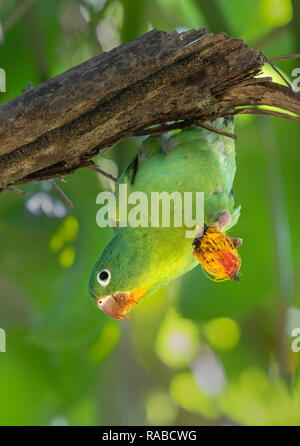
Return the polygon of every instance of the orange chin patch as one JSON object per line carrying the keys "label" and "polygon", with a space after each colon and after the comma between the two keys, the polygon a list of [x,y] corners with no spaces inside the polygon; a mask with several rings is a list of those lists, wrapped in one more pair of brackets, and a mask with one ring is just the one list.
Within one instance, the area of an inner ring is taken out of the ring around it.
{"label": "orange chin patch", "polygon": [[202,236],[195,238],[193,243],[194,249],[194,254],[203,268],[203,270],[207,272],[210,278],[215,281],[235,280],[239,280],[238,274],[241,264],[241,260],[232,240],[226,233],[220,231],[217,227],[209,226],[204,232]]}
{"label": "orange chin patch", "polygon": [[116,319],[125,319],[128,317],[127,314],[131,309],[132,307],[136,305],[138,300],[146,293],[142,290],[135,290],[132,292],[117,292],[112,295],[107,296],[103,298],[98,299],[97,306],[101,309],[109,316]]}

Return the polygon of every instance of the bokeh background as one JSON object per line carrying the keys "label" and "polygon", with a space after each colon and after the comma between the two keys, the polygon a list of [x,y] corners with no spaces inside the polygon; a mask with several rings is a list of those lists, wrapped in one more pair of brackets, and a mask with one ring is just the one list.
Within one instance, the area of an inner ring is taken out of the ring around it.
{"label": "bokeh background", "polygon": [[[7,353],[0,353],[0,425],[224,425],[300,425],[300,354],[291,350],[291,329],[300,326],[300,266],[299,207],[300,175],[299,124],[277,118],[242,116],[236,119],[238,141],[236,145],[238,168],[235,183],[236,203],[242,205],[242,216],[231,234],[243,237],[244,243],[240,250],[243,260],[241,282],[215,283],[206,278],[199,267],[140,303],[127,321],[113,321],[96,308],[88,294],[87,283],[92,265],[112,236],[111,229],[99,229],[96,225],[96,195],[110,186],[92,170],[82,169],[60,184],[74,204],[74,209],[68,209],[48,181],[24,185],[25,197],[6,192],[0,195],[0,326],[7,331]],[[300,2],[295,0],[251,0],[251,4],[233,0],[1,0],[0,5],[0,65],[7,73],[7,92],[0,94],[1,104],[18,95],[30,82],[35,85],[91,57],[156,28],[168,31],[205,27],[212,32],[225,31],[233,37],[245,39],[252,47],[272,56],[300,52]],[[136,138],[125,141],[95,158],[100,166],[115,174],[123,168],[138,148],[140,141]],[[300,63],[297,59],[276,63],[287,78]]]}

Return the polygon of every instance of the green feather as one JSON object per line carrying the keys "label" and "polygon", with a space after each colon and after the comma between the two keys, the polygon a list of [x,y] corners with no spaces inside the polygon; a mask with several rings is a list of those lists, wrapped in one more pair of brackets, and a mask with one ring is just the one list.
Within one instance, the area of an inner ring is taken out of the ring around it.
{"label": "green feather", "polygon": [[[149,137],[143,142],[142,147],[119,178],[116,195],[118,200],[118,184],[127,184],[128,193],[141,191],[146,194],[150,204],[151,192],[193,192],[200,191],[205,193],[205,223],[209,225],[217,221],[221,214],[228,212],[234,217],[226,230],[238,221],[240,208],[234,209],[234,201],[232,187],[236,169],[234,139],[194,126],[180,132],[157,137]],[[114,237],[108,245],[95,265],[89,283],[89,291],[94,297],[99,298],[120,291],[132,291],[136,289],[144,289],[147,295],[198,265],[198,261],[193,254],[192,240],[185,237],[186,227],[160,227],[134,228],[129,227],[118,227]],[[111,276],[110,283],[104,288],[97,282],[97,274],[104,268],[109,269]],[[223,118],[210,125],[233,132],[233,120]]]}

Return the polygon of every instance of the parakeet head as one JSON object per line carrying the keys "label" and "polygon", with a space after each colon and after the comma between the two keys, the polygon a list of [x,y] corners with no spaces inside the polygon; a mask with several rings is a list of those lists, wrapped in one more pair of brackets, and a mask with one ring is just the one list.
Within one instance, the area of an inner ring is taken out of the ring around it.
{"label": "parakeet head", "polygon": [[118,233],[107,246],[96,263],[91,274],[89,282],[89,293],[97,301],[97,306],[105,312],[108,316],[118,319],[123,319],[127,317],[126,314],[137,301],[139,299],[144,296],[149,285],[145,286],[143,280],[143,259],[146,257],[142,255],[141,250],[137,250],[135,244],[130,242],[127,238],[122,237],[122,231],[118,231]]}
{"label": "parakeet head", "polygon": [[236,246],[241,243],[241,239],[232,239],[224,232],[223,232],[215,226],[210,226],[205,228],[203,235],[195,239],[193,243],[194,249],[194,254],[200,263],[204,271],[206,271],[214,281],[237,280],[238,282],[239,278],[238,273],[241,265],[241,261]]}

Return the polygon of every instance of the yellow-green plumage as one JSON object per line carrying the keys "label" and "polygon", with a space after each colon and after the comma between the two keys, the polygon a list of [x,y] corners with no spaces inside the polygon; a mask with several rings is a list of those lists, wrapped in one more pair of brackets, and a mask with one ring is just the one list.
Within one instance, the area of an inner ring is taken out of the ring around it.
{"label": "yellow-green plumage", "polygon": [[[145,140],[139,152],[120,177],[119,184],[127,184],[129,194],[138,190],[146,193],[150,204],[151,192],[181,192],[204,192],[205,196],[204,220],[206,225],[212,224],[225,212],[229,212],[233,217],[231,227],[237,222],[239,215],[239,208],[235,209],[232,188],[236,168],[234,140],[230,138],[194,126],[175,134],[149,138]],[[113,238],[104,251],[93,269],[89,284],[89,291],[96,299],[121,291],[144,290],[143,294],[148,294],[198,265],[198,261],[193,254],[192,240],[185,237],[186,227],[174,227],[169,227],[118,227]],[[104,288],[97,282],[97,274],[104,269],[108,269],[112,275],[109,284]],[[229,131],[233,131],[233,120],[221,118],[214,123],[215,127]]]}

